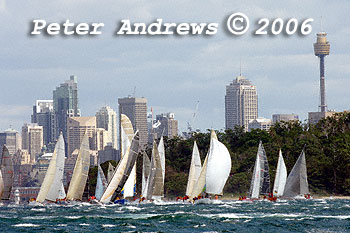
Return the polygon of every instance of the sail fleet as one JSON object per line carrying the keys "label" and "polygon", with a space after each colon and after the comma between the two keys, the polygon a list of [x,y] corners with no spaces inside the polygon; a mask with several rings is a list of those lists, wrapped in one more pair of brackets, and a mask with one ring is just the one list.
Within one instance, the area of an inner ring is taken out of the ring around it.
{"label": "sail fleet", "polygon": [[[106,177],[100,165],[97,166],[97,176],[94,200],[97,203],[106,204],[118,200],[135,196],[136,184],[136,161],[139,154],[139,131],[134,132],[131,122],[126,115],[121,114],[121,159],[115,168],[109,163]],[[257,200],[268,196],[270,201],[278,198],[310,198],[307,177],[306,163],[304,149],[301,153],[293,168],[287,178],[287,169],[280,149],[279,153],[274,184],[271,193],[270,188],[270,174],[267,156],[262,142],[260,141],[256,157],[248,196],[248,200]],[[219,140],[213,129],[210,136],[210,144],[205,158],[202,165],[198,147],[196,141],[194,141],[186,190],[186,200],[194,202],[202,197],[211,198],[223,195],[223,190],[231,172],[232,163],[230,154],[226,146]],[[61,133],[59,137],[35,203],[56,202],[62,201],[69,202],[82,201],[88,179],[90,163],[89,138],[86,132],[82,141],[68,189],[66,194],[63,184],[63,178],[65,155],[64,139]],[[157,144],[153,139],[151,158],[146,153],[142,153],[142,184],[139,202],[148,201],[161,201],[164,197],[164,185],[166,173],[166,162],[164,140],[162,136]],[[13,169],[12,160],[5,145],[1,154],[0,185],[0,197],[4,200],[9,199],[13,183]]]}

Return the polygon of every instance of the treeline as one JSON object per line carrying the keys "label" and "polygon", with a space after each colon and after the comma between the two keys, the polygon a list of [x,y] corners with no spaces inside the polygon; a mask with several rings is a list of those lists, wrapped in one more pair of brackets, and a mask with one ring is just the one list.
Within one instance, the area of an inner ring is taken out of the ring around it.
{"label": "treeline", "polygon": [[[262,141],[267,154],[269,164],[271,183],[272,189],[277,163],[279,150],[281,149],[289,173],[302,150],[304,148],[306,156],[308,180],[311,194],[327,194],[350,195],[350,113],[343,112],[322,120],[317,125],[309,125],[297,121],[276,123],[269,131],[255,130],[248,132],[244,132],[243,128],[238,127],[233,130],[227,130],[224,132],[217,132],[218,139],[225,144],[231,154],[232,162],[232,168],[230,176],[225,186],[224,193],[229,193],[245,195],[248,191],[258,148],[259,141]],[[193,143],[196,141],[201,155],[202,164],[207,153],[210,142],[210,129],[205,133],[196,133],[189,139],[183,139],[178,137],[171,139],[164,138],[166,156],[165,195],[170,196],[184,195],[185,193],[192,152]],[[140,193],[141,186],[142,166],[142,157],[140,153],[137,163],[137,192]],[[96,179],[96,168],[91,170],[89,177],[92,182],[90,185],[90,190],[94,189],[93,179]],[[107,166],[105,163],[102,167],[106,172]],[[146,153],[150,156],[151,152],[149,149]]]}

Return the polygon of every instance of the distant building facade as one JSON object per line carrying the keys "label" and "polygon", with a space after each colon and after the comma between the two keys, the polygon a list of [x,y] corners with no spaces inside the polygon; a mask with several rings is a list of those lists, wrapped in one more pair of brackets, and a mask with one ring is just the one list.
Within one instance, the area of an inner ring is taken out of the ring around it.
{"label": "distant building facade", "polygon": [[334,111],[331,112],[329,111],[326,112],[309,112],[308,115],[308,123],[311,124],[317,124],[320,120],[324,118],[331,117],[335,114],[337,113]]}
{"label": "distant building facade", "polygon": [[105,129],[106,133],[105,138],[104,138],[106,142],[104,143],[112,143],[112,145],[116,150],[118,146],[117,135],[117,115],[115,111],[110,107],[108,106],[103,106],[96,114],[96,127]]}
{"label": "distant building facade", "polygon": [[31,118],[31,122],[33,123],[37,123],[38,125],[43,127],[43,139],[44,145],[48,145],[49,143],[53,143],[56,141],[55,120],[55,116],[53,108],[53,100],[37,100],[34,106],[33,107],[33,113]]}
{"label": "distant building facade", "polygon": [[22,128],[22,148],[23,150],[27,150],[30,155],[30,160],[34,162],[37,157],[41,152],[43,145],[43,126],[39,126],[36,122],[31,124],[25,124]]}
{"label": "distant building facade", "polygon": [[121,148],[120,145],[120,121],[121,117],[120,116],[121,114],[125,114],[130,120],[133,126],[135,133],[137,129],[139,131],[140,139],[140,149],[146,148],[144,147],[147,146],[148,137],[147,120],[147,99],[145,98],[140,98],[128,97],[126,98],[122,98],[118,99],[119,109],[119,147],[117,148]]}
{"label": "distant building facade", "polygon": [[259,129],[263,130],[268,131],[272,125],[272,123],[271,119],[270,119],[259,117],[259,118],[252,120],[249,123],[248,130],[249,132],[254,129]]}
{"label": "distant building facade", "polygon": [[80,110],[78,106],[78,94],[77,81],[77,77],[73,75],[74,76],[70,76],[70,80],[67,80],[53,91],[53,107],[55,115],[55,129],[56,137],[57,139],[61,131],[62,132],[65,140],[67,140],[67,125],[68,117],[80,117]]}
{"label": "distant building facade", "polygon": [[272,120],[273,124],[279,122],[284,121],[282,122],[297,121],[299,120],[299,116],[296,114],[273,114],[272,116]]}
{"label": "distant building facade", "polygon": [[233,82],[226,86],[225,105],[225,125],[226,129],[234,129],[235,126],[243,126],[246,131],[248,130],[248,126],[250,121],[258,118],[258,98],[256,86],[253,85],[249,80],[242,76],[238,76]]}
{"label": "distant building facade", "polygon": [[157,127],[155,130],[157,134],[157,138],[160,138],[161,136],[165,136],[171,139],[172,138],[177,136],[178,132],[178,121],[174,119],[174,113],[162,113],[164,114],[156,115],[156,120],[155,125],[156,123]]}
{"label": "distant building facade", "polygon": [[112,144],[108,144],[103,150],[99,150],[98,153],[98,159],[99,163],[103,163],[110,160],[115,160],[117,163],[120,159],[120,152],[113,147]]}
{"label": "distant building facade", "polygon": [[[1,133],[0,134],[0,150],[2,151],[3,146],[6,145],[7,149],[8,149],[10,154],[12,155],[16,153],[18,151],[16,150],[22,149],[22,140],[20,134],[15,130],[11,128],[10,128]],[[2,153],[1,151],[0,154]]]}

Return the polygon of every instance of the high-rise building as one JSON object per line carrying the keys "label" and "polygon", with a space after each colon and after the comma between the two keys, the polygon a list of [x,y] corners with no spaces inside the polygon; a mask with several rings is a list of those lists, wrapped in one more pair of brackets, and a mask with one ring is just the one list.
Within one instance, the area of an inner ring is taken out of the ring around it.
{"label": "high-rise building", "polygon": [[148,140],[147,117],[147,100],[148,99],[144,98],[126,97],[128,98],[122,98],[118,99],[119,107],[119,148],[121,148],[120,145],[120,121],[121,117],[120,116],[121,114],[125,114],[130,120],[133,126],[135,133],[137,129],[139,131],[140,139],[140,149],[146,148]]}
{"label": "high-rise building", "polygon": [[96,132],[96,117],[69,117],[68,120],[67,124],[68,130],[67,135],[68,153],[67,153],[69,158],[72,155],[73,151],[77,149],[79,150],[83,136],[87,133],[89,138],[90,149],[94,149],[94,146],[93,139]]}
{"label": "high-rise building", "polygon": [[297,121],[299,120],[299,116],[296,114],[273,114],[272,116],[272,120],[273,124],[278,122],[282,122]]}
{"label": "high-rise building", "polygon": [[[18,149],[21,149],[22,147],[22,141],[21,137],[17,131],[11,128],[10,128],[1,133],[0,134],[0,149],[2,152],[3,145],[6,145],[7,149],[8,149],[10,154],[12,155],[16,153]],[[1,151],[0,153],[0,158],[1,156]]]}
{"label": "high-rise building", "polygon": [[106,130],[105,143],[111,143],[113,147],[113,148],[117,149],[117,143],[118,145],[117,138],[117,115],[115,111],[110,107],[108,106],[103,106],[96,114],[96,124],[97,128],[102,128]]}
{"label": "high-rise building", "polygon": [[22,128],[22,149],[27,150],[30,155],[30,160],[34,162],[40,153],[43,146],[43,126],[39,126],[38,124],[34,123],[30,124],[25,124]]}
{"label": "high-rise building", "polygon": [[178,121],[174,119],[174,113],[162,113],[164,114],[156,115],[156,120],[155,125],[157,126],[155,130],[157,134],[157,138],[159,138],[162,136],[167,136],[168,138],[172,138],[176,136],[177,136],[178,130]]}
{"label": "high-rise building", "polygon": [[56,138],[57,138],[62,130],[62,132],[65,140],[67,140],[67,123],[68,117],[80,117],[80,110],[78,107],[78,95],[77,80],[77,76],[72,75],[69,80],[66,81],[58,87],[53,92],[53,107],[55,115]]}
{"label": "high-rise building", "polygon": [[249,122],[254,119],[258,118],[258,99],[256,87],[249,80],[244,77],[240,75],[236,78],[233,82],[226,86],[225,107],[225,125],[226,129],[234,129],[235,126],[242,126],[247,132]]}
{"label": "high-rise building", "polygon": [[44,145],[48,145],[49,143],[53,143],[56,141],[55,122],[54,117],[55,115],[53,109],[53,100],[37,100],[34,106],[33,107],[33,112],[31,120],[32,123],[37,123],[38,125],[43,127],[43,137]]}

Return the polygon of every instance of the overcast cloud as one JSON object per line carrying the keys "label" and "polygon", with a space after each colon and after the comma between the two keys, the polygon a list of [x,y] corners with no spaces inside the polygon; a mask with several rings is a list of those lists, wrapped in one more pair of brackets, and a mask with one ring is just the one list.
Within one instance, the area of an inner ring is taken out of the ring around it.
{"label": "overcast cloud", "polygon": [[[331,54],[326,59],[326,91],[328,108],[342,111],[349,108],[350,91],[350,51],[348,39],[350,35],[350,1],[257,1],[178,1],[171,3],[164,1],[107,1],[89,0],[71,1],[67,0],[51,1],[36,0],[28,1],[18,1],[0,0],[0,78],[1,82],[0,101],[0,132],[12,125],[18,131],[24,122],[30,122],[30,118],[32,106],[37,99],[52,99],[52,90],[74,74],[78,76],[79,104],[83,116],[93,115],[102,105],[107,104],[117,110],[117,98],[132,95],[136,85],[136,95],[148,98],[148,108],[153,107],[155,113],[171,111],[179,121],[181,130],[186,129],[186,121],[190,121],[197,101],[200,101],[198,114],[193,126],[202,129],[213,128],[220,129],[224,128],[224,106],[225,86],[239,74],[239,65],[241,56],[243,74],[257,86],[259,98],[259,116],[270,118],[273,113],[295,113],[305,120],[309,111],[317,111],[319,99],[319,67],[318,60],[313,54],[313,44],[320,29],[320,18],[323,17],[323,25],[331,45]],[[218,33],[213,36],[164,36],[152,37],[148,36],[118,37],[114,35],[121,19],[129,19],[133,22],[142,22],[149,23],[160,17],[165,22],[196,22],[219,23]],[[101,35],[92,37],[58,36],[29,36],[30,24],[33,19],[44,19],[49,22],[62,22],[69,18],[71,22],[100,22],[105,24]],[[288,19],[294,17],[300,20],[314,17],[313,32],[307,36],[252,36],[251,32],[255,26],[256,20],[263,17]],[[231,36],[224,31],[226,17],[234,12],[244,12],[249,18],[252,25],[248,34],[238,37]]]}

